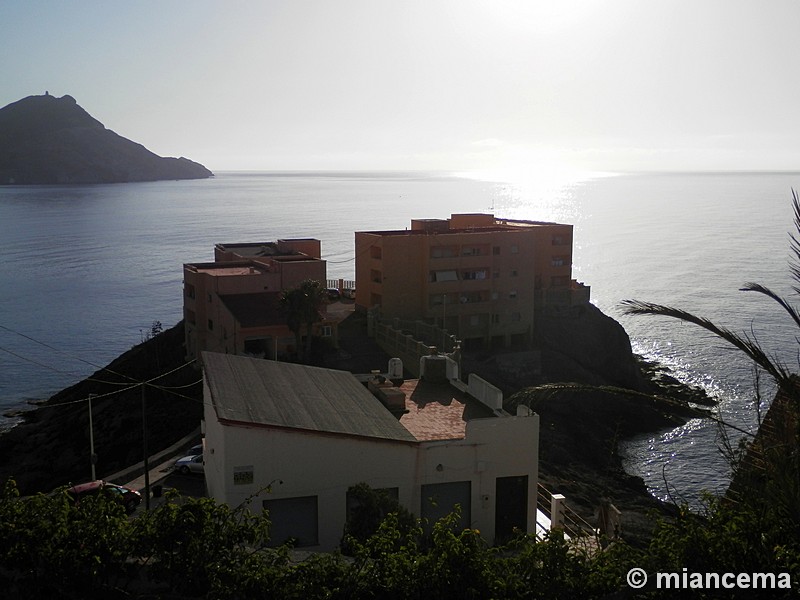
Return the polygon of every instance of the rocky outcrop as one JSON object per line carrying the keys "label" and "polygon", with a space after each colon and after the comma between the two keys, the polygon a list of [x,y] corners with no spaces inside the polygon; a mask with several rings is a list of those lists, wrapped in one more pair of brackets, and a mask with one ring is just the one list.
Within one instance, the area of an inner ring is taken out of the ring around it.
{"label": "rocky outcrop", "polygon": [[671,429],[702,413],[688,404],[713,404],[703,391],[680,383],[659,366],[645,361],[633,353],[628,335],[620,324],[591,304],[568,308],[544,310],[537,313],[533,351],[499,354],[487,357],[466,357],[462,364],[465,370],[477,373],[502,388],[507,398],[506,409],[513,412],[517,404],[527,405],[540,416],[540,480],[549,490],[567,495],[569,505],[589,521],[602,498],[608,499],[624,513],[624,534],[629,542],[645,544],[654,525],[647,513],[654,508],[667,515],[672,509],[649,495],[642,479],[625,473],[621,453],[625,441],[634,436]]}
{"label": "rocky outcrop", "polygon": [[94,446],[97,457],[96,472],[98,477],[104,478],[143,459],[142,389],[134,382],[153,381],[146,388],[148,447],[150,454],[155,454],[197,429],[203,414],[201,375],[198,370],[184,364],[184,327],[181,323],[134,347],[91,376],[56,394],[37,408],[23,413],[23,422],[0,436],[0,485],[12,476],[23,494],[47,491],[61,485],[89,480],[90,458],[88,396],[95,395],[92,405]]}
{"label": "rocky outcrop", "polygon": [[0,109],[0,184],[85,184],[208,178],[214,175],[203,166],[186,158],[166,158],[158,156],[140,144],[119,136],[90,115],[69,95],[58,98],[46,94],[42,96],[30,96]]}
{"label": "rocky outcrop", "polygon": [[553,309],[537,313],[534,334],[535,345],[541,349],[543,381],[557,382],[572,381],[600,385],[610,385],[639,390],[647,386],[636,358],[632,352],[629,336],[618,322],[605,314],[593,305],[587,304],[560,310]]}

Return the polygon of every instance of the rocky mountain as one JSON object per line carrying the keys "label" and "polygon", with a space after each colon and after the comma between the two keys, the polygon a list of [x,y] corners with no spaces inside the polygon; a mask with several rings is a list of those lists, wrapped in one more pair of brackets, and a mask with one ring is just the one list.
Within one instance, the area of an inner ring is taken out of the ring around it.
{"label": "rocky mountain", "polygon": [[0,109],[0,184],[68,184],[109,183],[186,179],[210,178],[214,174],[202,165],[185,158],[170,158],[160,157],[143,146],[116,134],[90,115],[69,95],[59,98],[46,94],[41,96],[30,96]]}

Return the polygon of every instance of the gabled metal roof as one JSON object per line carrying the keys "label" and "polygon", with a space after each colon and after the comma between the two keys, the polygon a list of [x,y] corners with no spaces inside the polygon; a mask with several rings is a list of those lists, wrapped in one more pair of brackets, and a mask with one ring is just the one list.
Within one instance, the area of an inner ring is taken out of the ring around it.
{"label": "gabled metal roof", "polygon": [[409,442],[416,442],[415,437],[349,372],[218,353],[203,352],[204,376],[211,394],[210,400],[214,405],[218,419],[243,423]]}

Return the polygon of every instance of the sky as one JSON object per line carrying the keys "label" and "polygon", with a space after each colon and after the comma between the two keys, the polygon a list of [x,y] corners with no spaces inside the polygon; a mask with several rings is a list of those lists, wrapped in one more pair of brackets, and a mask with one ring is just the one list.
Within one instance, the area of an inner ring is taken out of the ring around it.
{"label": "sky", "polygon": [[163,156],[186,156],[214,170],[426,170],[513,173],[655,170],[800,170],[800,3],[795,1],[683,0],[488,0],[266,0],[74,1],[0,0],[0,107],[33,94],[70,95],[105,126]]}

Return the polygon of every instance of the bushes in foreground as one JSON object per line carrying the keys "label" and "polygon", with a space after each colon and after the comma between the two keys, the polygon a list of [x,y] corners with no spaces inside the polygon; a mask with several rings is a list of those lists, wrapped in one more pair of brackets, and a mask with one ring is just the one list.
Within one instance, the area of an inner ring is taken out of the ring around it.
{"label": "bushes in foreground", "polygon": [[[101,497],[73,506],[62,493],[20,499],[11,480],[0,498],[0,585],[5,597],[30,598],[157,597],[180,598],[378,598],[382,599],[429,598],[592,598],[635,595],[624,580],[629,569],[637,566],[648,572],[680,572],[686,566],[690,572],[790,572],[797,583],[800,572],[800,546],[794,533],[758,520],[758,515],[741,513],[746,509],[711,504],[705,517],[683,512],[674,523],[660,523],[649,551],[640,551],[619,543],[592,554],[582,552],[557,532],[543,541],[522,534],[503,547],[490,547],[475,529],[459,529],[457,512],[437,522],[427,537],[418,522],[409,527],[405,516],[390,512],[374,533],[361,539],[346,534],[348,553],[316,554],[301,560],[287,547],[269,548],[269,517],[251,514],[245,507],[233,509],[209,499],[171,497],[162,506],[129,520],[120,506]],[[782,597],[792,590],[748,590],[739,592],[746,597]],[[720,590],[683,590],[681,596],[718,597]],[[648,589],[648,597],[672,597],[677,591]],[[727,590],[729,598],[738,590]]]}

